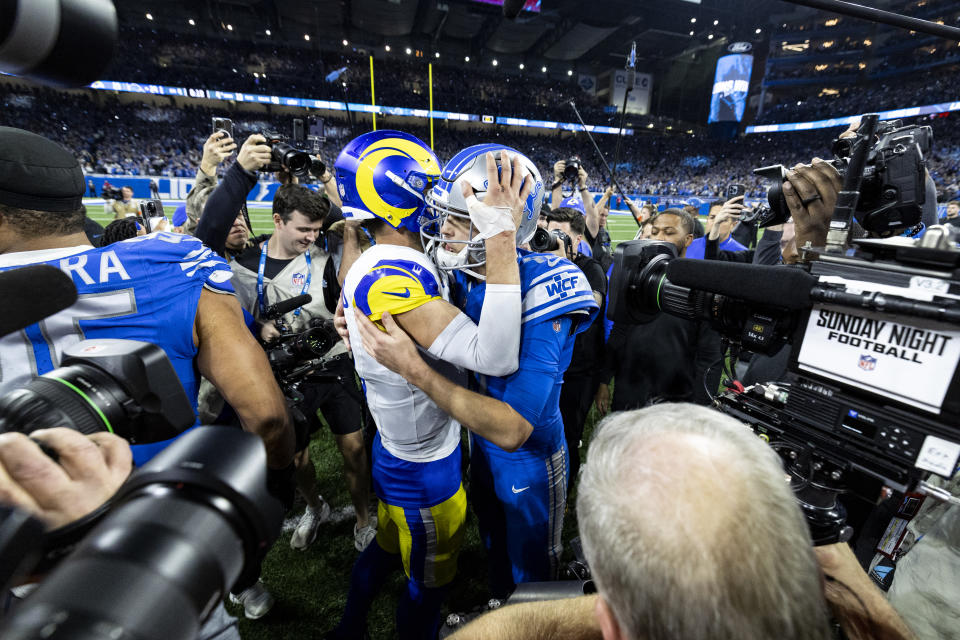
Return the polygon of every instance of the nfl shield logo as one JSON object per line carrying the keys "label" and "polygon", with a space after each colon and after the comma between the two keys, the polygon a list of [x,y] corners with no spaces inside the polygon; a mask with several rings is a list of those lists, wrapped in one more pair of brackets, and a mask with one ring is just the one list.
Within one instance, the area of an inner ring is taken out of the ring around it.
{"label": "nfl shield logo", "polygon": [[558,320],[554,320],[553,323],[553,329],[555,333],[559,333],[561,330],[562,326],[560,321]]}
{"label": "nfl shield logo", "polygon": [[292,284],[296,287],[301,287],[304,285],[306,278],[305,274],[301,273],[294,273],[292,276]]}
{"label": "nfl shield logo", "polygon": [[859,367],[866,371],[871,371],[875,369],[877,364],[877,359],[869,355],[861,355],[859,361]]}

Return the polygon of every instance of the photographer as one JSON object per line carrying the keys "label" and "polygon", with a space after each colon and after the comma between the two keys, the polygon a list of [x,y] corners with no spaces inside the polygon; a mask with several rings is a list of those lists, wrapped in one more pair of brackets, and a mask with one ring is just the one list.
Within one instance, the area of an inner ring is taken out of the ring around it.
{"label": "photographer", "polygon": [[244,216],[241,209],[246,203],[247,196],[257,183],[258,171],[268,164],[271,158],[271,149],[261,134],[252,134],[241,146],[236,162],[226,171],[220,183],[210,192],[202,209],[202,213],[193,234],[219,254],[231,259],[235,258],[248,246],[249,234]]}
{"label": "photographer", "polygon": [[[611,408],[608,384],[612,377],[616,380],[612,407],[614,411],[638,408],[657,401],[685,401],[708,405],[712,393],[718,388],[720,376],[720,358],[719,337],[705,322],[683,319],[667,314],[658,314],[651,322],[640,324],[614,323],[607,342],[605,365],[600,374],[600,383],[595,400],[601,415]],[[682,258],[693,239],[694,220],[681,209],[666,209],[650,219],[647,225],[652,240],[671,242],[676,246],[678,257]],[[705,382],[704,377],[709,370],[710,374]]]}
{"label": "photographer", "polygon": [[[591,230],[591,236],[595,237],[599,230],[599,219],[597,215],[594,201],[587,186],[588,175],[580,163],[578,158],[569,159],[576,162],[576,174],[575,183],[576,191],[582,201],[588,230]],[[551,188],[551,198],[550,203],[552,207],[557,208],[568,205],[562,204],[564,200],[562,193],[562,188],[567,170],[567,161],[560,160],[554,166],[554,182]]]}
{"label": "photographer", "polygon": [[[328,223],[331,207],[329,200],[304,186],[289,183],[278,190],[273,202],[274,233],[240,254],[231,264],[234,270],[233,282],[244,307],[258,322],[260,339],[267,344],[282,335],[275,321],[264,321],[260,318],[267,306],[303,294],[309,294],[314,298],[311,302],[284,316],[284,325],[294,334],[333,318],[324,301],[325,273],[337,273],[341,256],[329,253],[316,241]],[[320,524],[329,516],[330,508],[316,492],[316,472],[307,448],[311,434],[322,426],[316,414],[320,410],[331,428],[344,461],[344,473],[356,516],[354,532],[355,545],[359,551],[369,544],[375,533],[375,519],[369,515],[369,466],[363,440],[361,399],[357,389],[348,390],[344,385],[354,385],[355,376],[349,358],[334,364],[328,373],[345,381],[304,384],[302,408],[307,424],[297,424],[297,485],[307,502],[307,508],[291,539],[292,548],[305,549],[315,539]],[[270,152],[259,150],[261,136],[252,136],[245,145],[252,144],[251,154],[263,159]],[[347,348],[339,340],[328,356],[342,355]]]}
{"label": "photographer", "polygon": [[743,196],[738,196],[719,205],[715,204],[711,205],[706,226],[707,235],[695,239],[688,248],[685,257],[695,259],[703,259],[707,238],[716,242],[720,251],[743,251],[748,248],[730,237],[733,226],[738,222],[740,213],[744,210]]}
{"label": "photographer", "polygon": [[881,639],[904,640],[914,637],[860,567],[846,543],[812,548],[807,524],[784,478],[779,456],[741,423],[716,411],[684,404],[666,404],[614,416],[602,422],[590,445],[590,458],[583,471],[577,502],[579,530],[598,594],[572,599],[509,605],[483,616],[451,637],[457,640],[521,640],[529,638],[654,640],[679,638],[832,639],[828,608],[851,640]]}
{"label": "photographer", "polygon": [[[560,398],[560,406],[570,462],[570,478],[575,482],[580,466],[580,448],[584,422],[591,407],[598,384],[596,373],[604,359],[604,330],[602,322],[594,321],[588,329],[576,336],[571,360],[564,375]],[[607,280],[603,266],[595,259],[580,253],[577,249],[585,231],[584,217],[577,209],[559,208],[548,215],[548,231],[554,232],[559,241],[555,254],[570,260],[584,273],[602,314],[605,310],[604,302],[607,290]]]}
{"label": "photographer", "polygon": [[120,190],[122,199],[114,201],[112,208],[114,213],[115,219],[120,219],[129,216],[134,216],[139,214],[139,209],[137,204],[133,199],[133,191],[131,187],[127,186],[123,186]]}

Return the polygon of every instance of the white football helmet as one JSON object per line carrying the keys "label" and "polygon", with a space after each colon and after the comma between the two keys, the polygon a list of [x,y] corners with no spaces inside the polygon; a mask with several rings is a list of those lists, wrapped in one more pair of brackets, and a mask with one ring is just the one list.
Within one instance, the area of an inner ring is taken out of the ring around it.
{"label": "white football helmet", "polygon": [[[484,201],[488,187],[485,153],[495,152],[498,169],[500,165],[500,150],[506,151],[511,163],[516,155],[520,156],[521,164],[534,182],[525,203],[524,212],[516,233],[517,246],[529,241],[536,229],[544,194],[544,186],[540,172],[531,160],[516,150],[500,144],[488,143],[469,147],[456,154],[446,165],[438,182],[426,195],[426,203],[431,212],[421,223],[421,236],[426,252],[441,270],[461,270],[476,278],[484,278],[473,270],[485,263],[485,249],[483,240],[475,240],[476,229],[471,226],[471,235],[469,240],[454,240],[442,237],[441,229],[448,216],[454,216],[470,223],[468,208],[462,193],[462,183],[466,180],[473,188],[479,201]],[[458,252],[446,250],[445,245],[463,245]]]}

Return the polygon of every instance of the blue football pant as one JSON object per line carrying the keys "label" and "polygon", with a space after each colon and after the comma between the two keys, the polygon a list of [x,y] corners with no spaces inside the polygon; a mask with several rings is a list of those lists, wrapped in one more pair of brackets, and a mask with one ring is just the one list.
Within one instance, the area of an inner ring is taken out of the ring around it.
{"label": "blue football pant", "polygon": [[505,454],[493,453],[474,446],[471,453],[471,503],[477,516],[480,535],[488,551],[489,575],[492,597],[506,599],[518,583],[555,580],[558,575],[562,544],[562,531],[569,465],[566,448],[564,444],[550,456],[537,458],[521,454]]}

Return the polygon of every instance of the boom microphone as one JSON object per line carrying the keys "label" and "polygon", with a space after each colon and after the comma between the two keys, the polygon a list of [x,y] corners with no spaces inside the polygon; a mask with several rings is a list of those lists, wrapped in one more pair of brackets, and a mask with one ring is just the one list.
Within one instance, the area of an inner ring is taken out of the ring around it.
{"label": "boom microphone", "polygon": [[508,19],[513,20],[520,14],[525,4],[525,0],[504,0],[503,5],[503,15]]}
{"label": "boom microphone", "polygon": [[[31,265],[0,272],[0,299],[16,302],[12,305],[8,305],[4,313],[0,315],[0,336],[21,330],[73,305],[77,300],[77,291],[70,276],[56,268],[48,265]],[[38,291],[43,293],[37,296]]]}
{"label": "boom microphone", "polygon": [[667,279],[675,285],[718,294],[756,304],[791,310],[807,309],[811,307],[810,291],[818,282],[818,278],[801,269],[784,266],[757,265],[698,259],[676,259],[669,262],[666,271]]}
{"label": "boom microphone", "polygon": [[304,294],[287,299],[276,303],[268,307],[263,315],[262,320],[270,320],[278,318],[288,313],[293,311],[302,306],[308,304],[313,300],[311,294]]}

